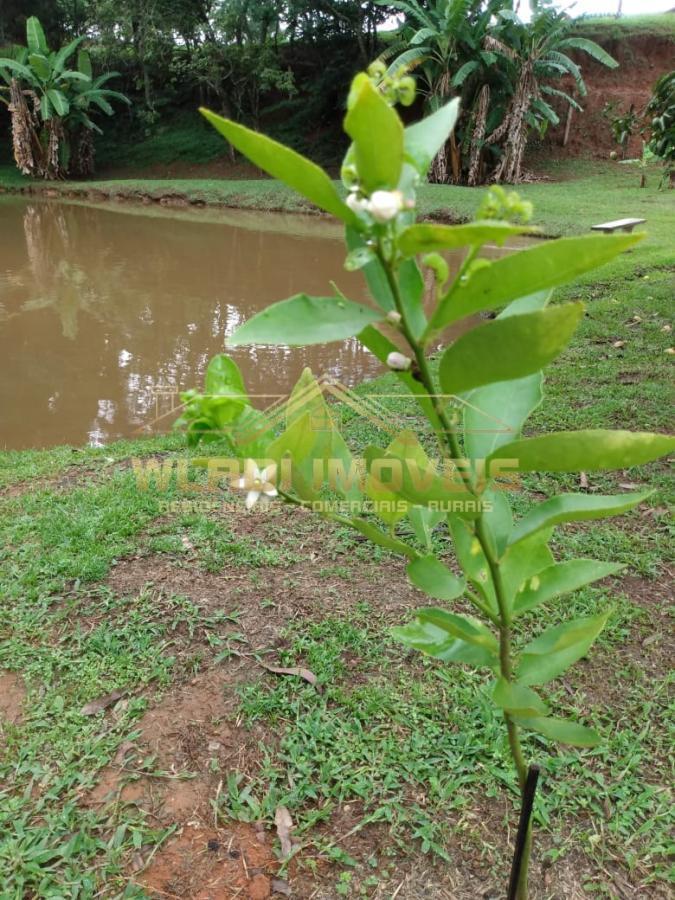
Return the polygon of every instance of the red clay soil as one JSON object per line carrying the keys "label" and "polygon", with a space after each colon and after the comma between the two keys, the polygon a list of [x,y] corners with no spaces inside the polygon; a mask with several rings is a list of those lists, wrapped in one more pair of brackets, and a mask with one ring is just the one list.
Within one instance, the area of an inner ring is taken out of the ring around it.
{"label": "red clay soil", "polygon": [[26,692],[23,679],[13,672],[0,672],[0,738],[5,725],[19,725],[23,717],[23,709]]}
{"label": "red clay soil", "polygon": [[258,762],[257,742],[260,737],[255,730],[243,731],[231,720],[233,692],[224,690],[249,674],[236,669],[229,678],[222,667],[205,671],[163,697],[156,705],[150,707],[137,725],[141,733],[137,744],[123,744],[112,764],[99,773],[99,781],[85,801],[96,808],[113,803],[134,804],[160,826],[176,826],[176,832],[153,853],[138,856],[129,874],[132,881],[142,886],[152,898],[173,897],[183,900],[259,900],[271,896],[273,883],[279,864],[273,852],[273,836],[262,827],[217,819],[211,802],[222,790],[222,775],[216,776],[210,763],[215,760],[221,773],[224,768],[244,773]]}
{"label": "red clay soil", "polygon": [[188,824],[184,826],[179,834],[166,842],[137,881],[151,896],[198,900],[232,900],[236,897],[249,900],[263,900],[272,894],[272,877],[277,864],[265,833],[249,825],[237,825],[230,833],[228,840],[223,840],[223,832]]}
{"label": "red clay soil", "polygon": [[[574,56],[575,60],[581,67],[588,91],[586,98],[575,97],[583,108],[583,113],[573,112],[569,141],[566,147],[562,148],[566,114],[559,104],[554,104],[561,117],[561,125],[550,131],[545,145],[555,149],[557,156],[591,156],[605,159],[613,151],[619,149],[612,134],[610,120],[602,115],[606,104],[614,102],[622,115],[633,103],[637,113],[641,116],[650,98],[654,84],[665,73],[673,69],[675,57],[675,43],[669,37],[641,36],[628,39],[602,41],[602,47],[619,62],[619,67],[613,70],[600,65],[585,54]],[[626,149],[626,158],[640,157],[642,153],[641,138],[637,135],[631,139]],[[563,88],[569,92],[573,90],[574,84],[570,78]]]}

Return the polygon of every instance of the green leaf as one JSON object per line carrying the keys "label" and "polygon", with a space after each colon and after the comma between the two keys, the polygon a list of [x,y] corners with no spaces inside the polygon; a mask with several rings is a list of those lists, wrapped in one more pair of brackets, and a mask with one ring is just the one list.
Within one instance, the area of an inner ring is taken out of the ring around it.
{"label": "green leaf", "polygon": [[431,551],[432,543],[431,539],[433,530],[445,517],[444,513],[440,511],[435,511],[425,507],[417,506],[413,506],[409,508],[408,517],[416,537],[418,541]]}
{"label": "green leaf", "polygon": [[510,542],[515,543],[542,529],[547,529],[563,522],[581,521],[623,514],[637,506],[649,497],[654,492],[647,491],[631,495],[599,495],[573,494],[559,495],[537,505],[516,523]]}
{"label": "green leaf", "polygon": [[573,664],[587,653],[593,643],[604,627],[611,613],[609,611],[598,616],[573,620],[548,629],[523,649],[517,669],[517,681],[525,685],[534,685],[547,683],[564,672]]}
{"label": "green leaf", "polygon": [[401,301],[404,313],[411,331],[415,339],[419,340],[426,329],[427,321],[424,310],[424,281],[417,263],[414,259],[401,261],[398,271]]}
{"label": "green leaf", "polygon": [[524,582],[550,566],[555,561],[548,545],[552,532],[543,531],[534,535],[527,540],[511,546],[507,550],[500,563],[505,596],[510,611],[515,598],[519,589]]}
{"label": "green leaf", "polygon": [[407,570],[408,577],[415,586],[430,596],[442,600],[454,600],[464,592],[466,585],[464,580],[457,577],[442,563],[433,554],[415,560],[408,565]]}
{"label": "green leaf", "polygon": [[52,68],[49,59],[41,53],[36,52],[29,55],[28,59],[31,67],[38,76],[42,82],[46,82],[50,79],[52,72]]}
{"label": "green leaf", "polygon": [[54,61],[53,69],[56,74],[61,73],[65,67],[65,63],[84,39],[83,35],[75,38],[57,52]]}
{"label": "green leaf", "polygon": [[[395,310],[396,304],[391,287],[381,263],[370,251],[361,235],[355,229],[347,227],[346,238],[351,257],[365,262],[362,270],[372,297],[380,308],[387,312]],[[420,337],[427,325],[423,304],[424,282],[418,266],[414,258],[402,262],[399,267],[399,288],[404,311],[410,328],[416,338]]]}
{"label": "green leaf", "polygon": [[113,115],[114,111],[113,108],[106,98],[101,95],[96,95],[92,93],[90,96],[93,103],[95,103],[101,110],[103,112],[108,115]]}
{"label": "green leaf", "polygon": [[473,223],[458,225],[424,224],[412,225],[403,231],[398,239],[399,250],[405,256],[413,256],[417,254],[433,252],[445,249],[454,249],[470,246],[480,246],[487,243],[494,243],[501,247],[510,236],[526,233],[532,233],[535,229],[524,226],[519,226],[500,221],[478,221]]}
{"label": "green leaf", "polygon": [[422,176],[426,176],[433,160],[450,136],[456,123],[459,112],[459,98],[455,98],[424,119],[406,128],[404,134],[404,147],[406,156]]}
{"label": "green leaf", "polygon": [[472,72],[478,69],[480,64],[477,60],[470,60],[461,66],[455,74],[452,80],[452,85],[455,87],[460,87]]}
{"label": "green leaf", "polygon": [[305,294],[299,294],[293,297],[269,306],[240,326],[228,340],[230,346],[256,343],[261,344],[298,346],[339,341],[358,334],[368,325],[383,318],[380,313],[351,301],[337,297],[311,297]]}
{"label": "green leaf", "polygon": [[354,152],[360,182],[366,193],[381,189],[393,190],[398,185],[403,163],[403,125],[397,113],[387,102],[383,95],[366,74],[360,74],[354,80],[350,94],[349,107],[344,123],[344,129],[354,142]]}
{"label": "green leaf", "polygon": [[28,49],[34,53],[48,54],[48,48],[44,32],[38,18],[33,15],[26,20],[26,36]]}
{"label": "green leaf", "polygon": [[315,441],[315,434],[311,426],[311,418],[308,412],[299,417],[266,448],[265,452],[268,457],[279,462],[285,457],[290,457],[294,463],[300,463],[311,454]]}
{"label": "green leaf", "polygon": [[526,717],[535,716],[545,716],[549,710],[545,702],[532,690],[522,685],[512,682],[500,677],[495,684],[492,695],[493,702],[501,709],[508,713]]}
{"label": "green leaf", "polygon": [[430,621],[425,621],[418,618],[404,626],[392,628],[393,637],[410,647],[445,662],[464,663],[477,666],[484,666],[494,669],[498,666],[498,659],[495,653],[468,643],[460,639],[456,639],[448,635],[446,630],[438,627]]}
{"label": "green leaf", "polygon": [[29,67],[10,58],[0,58],[0,70],[7,69],[14,74],[28,82],[33,82],[34,76]]}
{"label": "green leaf", "polygon": [[434,608],[418,610],[417,617],[422,623],[429,623],[444,631],[449,636],[485,650],[492,655],[496,655],[499,647],[497,639],[487,626],[477,619],[470,616],[457,614],[444,609]]}
{"label": "green leaf", "polygon": [[543,399],[543,374],[539,372],[521,379],[487,385],[470,392],[464,397],[464,442],[467,455],[469,459],[485,459],[498,448],[518,438],[526,420],[541,403]]}
{"label": "green leaf", "polygon": [[496,458],[518,460],[518,471],[564,472],[597,471],[609,469],[623,469],[655,460],[675,450],[675,438],[658,434],[607,430],[589,430],[573,432],[558,432],[512,442],[502,447],[488,458],[488,462]]}
{"label": "green leaf", "polygon": [[233,359],[225,354],[218,354],[211,359],[206,372],[205,381],[205,392],[212,395],[226,394],[237,397],[248,402],[248,397],[242,374]]}
{"label": "green leaf", "polygon": [[[464,442],[467,456],[472,459],[485,459],[497,448],[518,438],[524,424],[531,413],[539,406],[543,399],[543,373],[536,373],[521,379],[511,380],[506,391],[506,383],[498,382],[475,389],[466,395],[464,409]],[[513,301],[498,316],[499,320],[515,315],[533,312],[545,308],[552,292],[547,290]]]}
{"label": "green leaf", "polygon": [[379,478],[382,488],[393,496],[412,504],[437,509],[441,504],[447,507],[458,517],[476,518],[479,513],[479,503],[475,496],[467,491],[459,475],[453,470],[438,470],[435,463],[426,460],[421,462],[410,450],[395,454],[378,447],[368,447],[363,455],[366,462],[369,475],[374,478],[376,466],[380,476],[386,477],[386,482]]}
{"label": "green leaf", "polygon": [[69,110],[69,104],[65,95],[60,91],[51,88],[47,93],[57,115],[62,117],[67,115]]}
{"label": "green leaf", "polygon": [[51,118],[52,112],[52,108],[50,100],[48,94],[44,94],[40,99],[40,112],[42,120],[46,122]]}
{"label": "green leaf", "polygon": [[501,311],[497,317],[500,320],[514,315],[518,315],[537,311],[545,308],[551,298],[553,291],[549,289],[546,289],[527,296],[521,297],[511,302]]}
{"label": "green leaf", "polygon": [[[371,296],[378,306],[387,312],[395,310],[395,302],[384,270],[378,258],[372,255],[371,250],[371,257],[362,268]],[[347,226],[346,231],[346,242],[350,255],[369,250],[365,240],[355,228]]]}
{"label": "green leaf", "polygon": [[456,615],[445,610],[432,608],[419,611],[414,621],[403,627],[392,630],[395,637],[408,645],[437,658],[450,662],[465,662],[476,665],[494,668],[498,663],[498,645],[495,637],[480,621],[472,617]]}
{"label": "green leaf", "polygon": [[500,559],[506,549],[513,527],[513,514],[507,497],[504,491],[499,489],[488,489],[482,495],[482,501],[492,503],[492,510],[486,509],[484,513],[484,521],[491,545],[494,549],[496,556]]}
{"label": "green leaf", "polygon": [[[67,81],[74,81],[82,83],[86,83],[90,80],[83,74],[74,70],[65,70],[59,77],[60,82]],[[91,96],[88,90],[84,96],[87,97]],[[109,93],[113,94],[116,92],[111,92]]]}
{"label": "green leaf", "polygon": [[[578,302],[495,320],[472,329],[447,348],[440,361],[439,376],[443,391],[447,394],[459,394],[482,385],[516,379],[538,372],[566,347],[583,313],[583,305]],[[507,383],[503,388],[505,400],[511,388]]]}
{"label": "green leaf", "polygon": [[410,559],[415,559],[417,555],[416,551],[411,547],[403,542],[398,540],[383,532],[379,528],[363,519],[356,518],[350,520],[353,527],[371,541],[394,553],[408,557]]}
{"label": "green leaf", "polygon": [[479,269],[466,279],[456,280],[439,304],[429,324],[430,333],[441,329],[455,321],[482,310],[496,308],[512,300],[568,282],[576,277],[609,261],[641,240],[644,235],[638,234],[594,235],[547,241],[535,247],[516,252]]}
{"label": "green leaf", "polygon": [[572,49],[581,50],[589,55],[594,59],[608,67],[613,69],[618,67],[619,63],[598,44],[591,40],[580,37],[569,37],[557,42],[556,47],[559,50],[567,48]]}
{"label": "green leaf", "polygon": [[[399,493],[400,485],[395,482],[395,477],[391,468],[387,468],[386,472],[380,473],[385,477],[381,479],[369,471],[366,477],[365,492],[372,501],[376,515],[386,523],[391,525],[403,518],[408,512],[408,502],[402,499]],[[370,447],[365,450],[365,456],[367,464],[371,460],[379,460],[386,457],[386,453],[379,448]],[[419,444],[412,446],[412,454],[417,458]],[[403,451],[402,442],[396,443],[397,448]],[[427,465],[426,456],[423,463]]]}
{"label": "green leaf", "polygon": [[236,149],[271,176],[284,182],[317,206],[349,224],[357,224],[357,218],[341,199],[334,184],[326,172],[314,163],[287,147],[263,135],[202,108],[201,113]]}
{"label": "green leaf", "polygon": [[93,70],[89,53],[85,50],[82,49],[78,51],[77,64],[79,72],[86,76],[87,80],[91,80],[93,76]]}
{"label": "green leaf", "polygon": [[521,589],[516,595],[512,608],[513,617],[517,617],[558,596],[573,592],[590,583],[617,573],[625,567],[621,564],[607,563],[589,559],[575,559],[552,565],[539,571],[522,583]]}
{"label": "green leaf", "polygon": [[533,731],[559,743],[582,747],[594,747],[602,740],[596,731],[565,719],[550,717],[529,717],[516,720],[518,724],[527,729]]}
{"label": "green leaf", "polygon": [[[404,384],[417,399],[420,406],[438,434],[442,433],[443,428],[436,414],[432,403],[424,386],[408,372],[396,372],[396,376],[400,382]],[[376,328],[368,325],[358,336],[359,341],[385,365],[389,354],[393,352],[400,352],[400,350],[389,338]]]}
{"label": "green leaf", "polygon": [[[266,457],[268,445],[275,438],[271,422],[263,412],[247,405],[236,404],[239,410],[237,415],[217,437],[226,439],[231,447],[236,457],[242,459],[262,459]],[[237,401],[228,401],[234,406]]]}
{"label": "green leaf", "polygon": [[285,413],[286,425],[289,426],[300,417],[309,414],[312,420],[312,429],[317,432],[333,431],[335,425],[320,385],[314,376],[310,368],[305,367],[292,390],[285,407]]}
{"label": "green leaf", "polygon": [[350,272],[357,271],[364,268],[370,264],[377,261],[374,251],[364,243],[364,244],[350,251],[345,261],[345,269]]}
{"label": "green leaf", "polygon": [[498,606],[495,592],[491,577],[489,564],[479,541],[467,522],[460,520],[454,516],[448,516],[448,524],[454,543],[456,555],[463,571],[471,583],[478,591],[490,610],[496,614],[498,610]]}

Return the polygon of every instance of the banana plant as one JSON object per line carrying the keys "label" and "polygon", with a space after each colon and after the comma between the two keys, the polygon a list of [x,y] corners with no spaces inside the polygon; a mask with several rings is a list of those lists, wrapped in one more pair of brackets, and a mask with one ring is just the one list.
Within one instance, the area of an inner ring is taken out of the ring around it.
{"label": "banana plant", "polygon": [[646,109],[647,115],[651,116],[650,128],[651,132],[651,139],[649,143],[649,148],[652,153],[663,161],[664,172],[661,184],[669,183],[671,187],[675,184],[675,70],[663,75],[655,84],[652,95]]}
{"label": "banana plant", "polygon": [[[26,46],[16,48],[12,56],[0,58],[0,77],[7,86],[0,89],[0,96],[11,111],[14,152],[17,165],[24,174],[53,179],[63,177],[70,172],[73,144],[77,153],[75,171],[86,175],[91,169],[93,162],[92,131],[101,131],[89,116],[93,105],[109,116],[114,112],[109,100],[130,103],[121,93],[102,87],[118,73],[110,73],[94,78],[89,54],[80,47],[83,37],[76,38],[57,51],[50,51],[40,21],[31,16],[26,23]],[[77,68],[66,68],[69,62],[78,49]],[[85,158],[83,147],[87,148],[88,163],[83,165]]]}
{"label": "banana plant", "polygon": [[428,109],[434,109],[455,94],[462,97],[463,113],[458,125],[458,137],[442,148],[433,163],[432,178],[436,181],[474,184],[487,180],[514,183],[521,180],[524,154],[530,132],[543,132],[560,121],[553,104],[562,103],[583,111],[575,97],[557,85],[563,77],[572,76],[579,98],[587,93],[581,68],[569,53],[583,54],[612,69],[619,64],[597,43],[574,34],[574,21],[568,14],[553,9],[543,0],[532,0],[530,21],[522,21],[508,0],[439,0],[423,4],[417,0],[398,0],[390,4],[405,15],[405,21],[399,30],[399,40],[383,53],[383,58],[394,57],[388,74],[412,70],[419,74]]}
{"label": "banana plant", "polygon": [[[446,664],[474,667],[484,673],[483,688],[503,722],[514,765],[514,788],[524,791],[530,734],[582,748],[596,745],[602,737],[576,715],[565,719],[546,695],[547,686],[585,656],[611,616],[611,609],[551,626],[549,609],[564,610],[560,597],[621,570],[614,562],[588,559],[555,560],[550,545],[555,526],[625,513],[644,501],[648,494],[612,495],[564,494],[535,502],[516,519],[505,489],[520,473],[602,471],[645,464],[673,451],[675,440],[665,435],[594,429],[522,435],[529,416],[543,401],[543,369],[566,348],[584,312],[581,302],[551,304],[551,291],[634,247],[644,235],[584,236],[545,242],[492,262],[478,256],[482,247],[527,232],[528,205],[499,188],[487,197],[475,222],[454,226],[416,222],[416,190],[455,125],[459,106],[454,100],[418,123],[405,127],[393,104],[410,100],[407,78],[380,90],[378,69],[356,76],[349,93],[344,129],[352,142],[342,170],[346,199],[326,172],[288,147],[206,110],[204,116],[233,146],[263,170],[345,224],[346,268],[363,270],[374,303],[358,304],[337,291],[322,298],[299,294],[271,306],[242,324],[229,339],[229,345],[256,344],[305,345],[356,338],[391,370],[419,408],[420,430],[401,432],[388,446],[367,446],[354,458],[311,372],[305,371],[289,400],[281,428],[250,402],[241,373],[231,358],[221,353],[210,362],[205,394],[189,392],[181,422],[193,444],[215,435],[227,441],[230,456],[203,458],[212,485],[227,471],[233,487],[247,490],[246,504],[277,500],[309,508],[405,559],[409,581],[434,602],[393,632],[397,640]],[[448,325],[486,310],[497,314],[454,340],[432,359]],[[531,836],[528,832],[518,887],[518,900],[526,900]],[[464,262],[451,278],[444,252],[464,249]],[[421,262],[435,284],[432,306],[425,305]]]}

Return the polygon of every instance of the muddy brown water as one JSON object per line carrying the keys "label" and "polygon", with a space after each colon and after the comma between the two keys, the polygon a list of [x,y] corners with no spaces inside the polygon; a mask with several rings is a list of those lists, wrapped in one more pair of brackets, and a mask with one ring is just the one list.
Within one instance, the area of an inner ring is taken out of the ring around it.
{"label": "muddy brown water", "polygon": [[[225,338],[243,321],[269,304],[302,291],[317,295],[332,295],[331,280],[353,300],[367,299],[361,274],[345,272],[340,226],[317,217],[207,210],[193,213],[126,205],[98,206],[20,197],[1,197],[0,210],[0,448],[15,449],[73,444],[102,445],[117,438],[170,431],[178,391],[200,386],[210,357],[225,350]],[[240,347],[231,349],[257,405],[264,407],[288,392],[305,366],[351,386],[382,371],[377,360],[354,340],[305,348],[271,347]]]}

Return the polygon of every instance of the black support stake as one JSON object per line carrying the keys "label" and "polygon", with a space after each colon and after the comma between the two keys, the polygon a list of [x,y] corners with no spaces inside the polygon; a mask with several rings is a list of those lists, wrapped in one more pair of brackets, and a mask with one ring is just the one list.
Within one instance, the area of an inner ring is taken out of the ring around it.
{"label": "black support stake", "polygon": [[507,900],[516,900],[518,885],[526,842],[526,838],[534,801],[540,770],[538,765],[531,765],[528,770],[525,786],[523,792],[521,809],[509,884]]}

